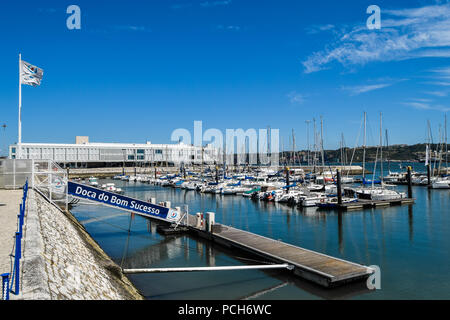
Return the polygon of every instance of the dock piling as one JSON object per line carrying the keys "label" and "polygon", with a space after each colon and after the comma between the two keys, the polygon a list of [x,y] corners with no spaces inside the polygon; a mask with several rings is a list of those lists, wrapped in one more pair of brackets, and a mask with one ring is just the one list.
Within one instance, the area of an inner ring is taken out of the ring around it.
{"label": "dock piling", "polygon": [[338,169],[336,170],[337,174],[337,191],[338,205],[342,205],[342,196],[341,183],[341,179],[340,170]]}
{"label": "dock piling", "polygon": [[212,233],[213,228],[212,227],[215,223],[215,213],[213,212],[207,212],[206,215],[206,227],[208,232]]}
{"label": "dock piling", "polygon": [[[289,167],[287,167],[285,168],[286,176],[286,186],[289,186],[290,182],[289,171],[290,171]],[[286,193],[290,192],[289,191],[289,187],[286,188]]]}
{"label": "dock piling", "polygon": [[411,199],[412,199],[413,195],[412,197],[412,185],[411,172],[411,168],[412,167],[408,166],[407,171],[407,175],[408,191],[408,198]]}
{"label": "dock piling", "polygon": [[202,225],[202,217],[200,212],[197,212],[196,215],[196,228],[200,229]]}

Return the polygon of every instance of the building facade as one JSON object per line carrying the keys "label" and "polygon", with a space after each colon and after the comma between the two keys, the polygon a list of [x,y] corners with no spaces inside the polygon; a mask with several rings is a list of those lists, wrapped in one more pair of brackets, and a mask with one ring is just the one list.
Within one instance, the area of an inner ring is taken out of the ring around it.
{"label": "building facade", "polygon": [[20,157],[17,143],[9,146],[9,159],[16,159],[52,160],[64,167],[95,167],[147,165],[164,165],[173,166],[194,163],[198,164],[205,163],[213,164],[219,160],[219,151],[210,145],[203,147],[188,145],[183,143],[173,144],[152,144],[149,142],[142,144],[102,143],[90,143],[88,137],[77,137],[75,144],[22,143],[21,148]]}

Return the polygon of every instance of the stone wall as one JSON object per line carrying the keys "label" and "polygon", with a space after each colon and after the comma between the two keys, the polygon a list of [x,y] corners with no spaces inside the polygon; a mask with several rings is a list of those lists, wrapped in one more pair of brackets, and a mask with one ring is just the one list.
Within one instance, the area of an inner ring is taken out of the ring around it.
{"label": "stone wall", "polygon": [[[69,174],[69,178],[86,178],[91,176],[100,177],[111,177],[116,175],[120,175],[123,173],[123,169],[120,167],[113,168],[72,168],[68,169]],[[128,167],[124,170],[126,175],[130,175],[139,174],[147,174],[153,176],[155,171],[155,167],[146,167],[148,168],[136,167],[136,171],[134,167]],[[169,173],[175,173],[180,171],[179,167],[156,167],[159,177],[164,171],[164,174]]]}
{"label": "stone wall", "polygon": [[111,260],[70,213],[65,212],[49,203],[42,195],[30,189],[26,214],[25,231],[23,248],[21,293],[18,297],[19,299],[48,300],[63,300],[67,299],[80,300],[116,300],[143,299],[139,292],[121,272],[120,268]]}

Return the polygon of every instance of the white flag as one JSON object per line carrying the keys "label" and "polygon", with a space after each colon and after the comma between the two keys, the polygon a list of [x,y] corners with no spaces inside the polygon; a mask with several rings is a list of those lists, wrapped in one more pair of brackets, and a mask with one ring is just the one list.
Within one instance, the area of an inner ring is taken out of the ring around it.
{"label": "white flag", "polygon": [[429,163],[429,149],[427,144],[426,147],[426,156],[425,165],[426,167]]}
{"label": "white flag", "polygon": [[43,70],[22,60],[21,63],[21,72],[20,79],[22,84],[24,84],[34,86],[39,86],[42,78],[43,76]]}

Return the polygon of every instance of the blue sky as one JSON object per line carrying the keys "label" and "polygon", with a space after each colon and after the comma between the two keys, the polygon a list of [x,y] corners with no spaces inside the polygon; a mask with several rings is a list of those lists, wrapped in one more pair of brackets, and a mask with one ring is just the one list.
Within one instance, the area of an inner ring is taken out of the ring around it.
{"label": "blue sky", "polygon": [[[204,128],[232,129],[243,128],[279,128],[285,149],[289,143],[291,131],[295,130],[297,147],[306,148],[306,120],[324,118],[324,148],[338,148],[341,132],[350,148],[354,146],[364,110],[368,112],[369,130],[369,144],[377,144],[379,112],[383,112],[383,127],[389,130],[389,142],[410,144],[426,142],[426,120],[431,120],[436,140],[439,126],[450,107],[450,3],[446,1],[407,0],[403,1],[298,1],[234,0],[72,1],[60,1],[3,1],[0,6],[1,49],[0,54],[0,124],[6,123],[6,130],[0,129],[0,147],[4,155],[6,146],[17,141],[18,53],[23,59],[44,69],[44,78],[40,87],[23,86],[23,142],[73,143],[76,135],[87,135],[95,142],[141,142],[168,143],[173,130],[183,127],[193,132],[193,120],[202,120]],[[68,30],[66,26],[66,7],[76,3],[81,9],[81,30]],[[370,30],[366,27],[367,7],[373,3],[381,7],[381,30]]]}

